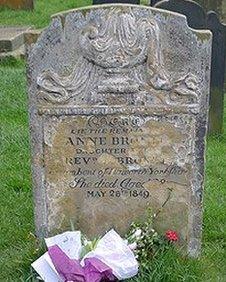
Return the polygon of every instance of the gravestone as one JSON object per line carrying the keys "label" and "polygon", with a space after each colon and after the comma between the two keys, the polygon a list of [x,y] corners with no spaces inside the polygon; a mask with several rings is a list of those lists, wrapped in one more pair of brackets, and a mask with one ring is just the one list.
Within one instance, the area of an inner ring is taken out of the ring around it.
{"label": "gravestone", "polygon": [[186,15],[188,23],[189,26],[196,29],[202,29],[206,28],[206,14],[202,7],[197,3],[191,0],[165,0],[161,1],[156,1],[155,6],[157,8],[159,8],[179,13]]}
{"label": "gravestone", "polygon": [[224,0],[197,0],[198,3],[204,8],[206,12],[211,11],[211,10],[216,12],[219,16],[220,14],[220,19],[226,22],[226,1]]}
{"label": "gravestone", "polygon": [[200,5],[193,1],[189,0],[165,0],[157,2],[154,7],[164,9],[171,11],[180,13],[186,15],[189,26],[196,29],[210,29],[213,34],[212,60],[211,83],[210,101],[209,124],[209,134],[221,134],[223,131],[223,124],[224,104],[223,100],[224,90],[224,85],[226,74],[226,63],[225,59],[226,53],[226,25],[221,24],[216,13],[212,12],[206,14],[204,10]]}
{"label": "gravestone", "polygon": [[95,5],[100,4],[104,4],[119,3],[125,3],[136,4],[140,4],[140,0],[93,0],[93,4]]}
{"label": "gravestone", "polygon": [[226,25],[221,24],[216,13],[214,12],[209,12],[207,15],[207,28],[211,30],[213,34],[212,62],[211,73],[211,93],[210,98],[209,121],[209,132],[218,134],[223,133],[224,101],[224,84],[225,80],[226,52]]}
{"label": "gravestone", "polygon": [[31,137],[36,226],[38,236],[47,236],[70,228],[71,223],[90,237],[101,235],[113,227],[122,235],[126,232],[133,221],[145,219],[147,210],[151,208],[152,212],[157,215],[154,222],[156,228],[160,233],[172,228],[180,234],[180,242],[191,256],[197,256],[200,250],[202,222],[202,208],[205,138],[207,126],[207,117],[211,51],[211,33],[207,31],[196,31],[187,27],[185,16],[142,6],[116,5],[96,6],[65,12],[53,16],[51,24],[43,31],[36,44],[28,45],[28,71]]}
{"label": "gravestone", "polygon": [[[206,12],[211,11],[215,11],[219,16],[220,14],[220,19],[224,22],[226,22],[226,1],[224,0],[197,0],[194,2],[196,2],[203,7]],[[150,0],[150,2],[151,6],[155,6],[158,3],[162,1],[163,0]]]}
{"label": "gravestone", "polygon": [[0,6],[4,6],[14,9],[19,9],[32,10],[34,7],[34,1],[32,0],[0,0]]}

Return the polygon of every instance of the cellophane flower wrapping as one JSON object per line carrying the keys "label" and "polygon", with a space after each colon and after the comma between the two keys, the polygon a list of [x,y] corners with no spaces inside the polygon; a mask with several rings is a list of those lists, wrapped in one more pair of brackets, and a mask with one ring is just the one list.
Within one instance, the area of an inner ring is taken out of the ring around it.
{"label": "cellophane flower wrapping", "polygon": [[43,281],[48,282],[77,281],[75,282],[91,282],[110,281],[123,280],[135,276],[138,272],[138,263],[133,253],[127,243],[120,236],[116,231],[110,230],[97,242],[95,249],[89,252],[82,258],[81,255],[85,246],[82,245],[81,232],[79,231],[66,232],[62,234],[46,239],[45,240],[48,250],[49,251],[32,264],[32,266],[43,280]]}

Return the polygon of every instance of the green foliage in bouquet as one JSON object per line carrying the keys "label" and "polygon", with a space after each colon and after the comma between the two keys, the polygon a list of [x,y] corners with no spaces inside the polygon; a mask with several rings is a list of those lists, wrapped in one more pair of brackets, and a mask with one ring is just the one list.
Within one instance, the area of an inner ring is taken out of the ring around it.
{"label": "green foliage in bouquet", "polygon": [[135,222],[131,224],[131,227],[126,237],[131,248],[135,254],[137,259],[142,267],[143,267],[147,266],[149,262],[150,264],[150,259],[154,257],[159,251],[163,251],[170,247],[167,241],[164,236],[159,234],[154,230],[153,225],[153,219],[154,217],[150,208],[147,211],[147,220],[144,222]]}
{"label": "green foliage in bouquet", "polygon": [[84,237],[82,237],[82,240],[83,246],[80,256],[82,258],[86,257],[84,256],[95,249],[100,239],[98,238],[93,239],[95,240],[89,241]]}

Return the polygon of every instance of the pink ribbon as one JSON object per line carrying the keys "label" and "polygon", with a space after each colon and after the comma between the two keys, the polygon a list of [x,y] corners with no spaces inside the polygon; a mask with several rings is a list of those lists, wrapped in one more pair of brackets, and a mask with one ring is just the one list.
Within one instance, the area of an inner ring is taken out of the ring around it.
{"label": "pink ribbon", "polygon": [[97,258],[89,258],[84,260],[85,265],[82,267],[79,262],[80,261],[70,259],[56,244],[48,249],[48,253],[53,263],[56,270],[64,282],[100,282],[117,281],[116,277],[113,274],[111,269],[105,264]]}

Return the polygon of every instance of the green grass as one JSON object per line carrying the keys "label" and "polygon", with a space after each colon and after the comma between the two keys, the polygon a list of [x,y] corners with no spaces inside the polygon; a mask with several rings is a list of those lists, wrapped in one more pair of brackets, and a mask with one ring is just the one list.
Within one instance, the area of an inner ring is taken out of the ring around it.
{"label": "green grass", "polygon": [[[8,60],[0,64],[0,140],[1,157],[0,168],[1,193],[0,198],[0,282],[10,281],[14,282],[21,281],[31,281],[30,274],[30,263],[42,254],[42,249],[32,234],[34,233],[33,212],[32,200],[28,122],[26,84],[24,63],[20,61]],[[146,270],[141,270],[138,277],[129,281],[142,282],[154,281],[158,282],[197,281],[222,282],[226,281],[226,179],[226,134],[222,136],[208,138],[207,154],[206,177],[204,204],[204,224],[202,256],[196,260],[184,258],[171,249],[163,253],[159,253]],[[47,25],[51,14],[59,11],[87,5],[91,1],[73,0],[66,1],[60,0],[37,0],[35,12],[13,11],[6,9],[0,11],[0,24],[14,24],[32,25],[43,27]],[[224,125],[226,131],[226,118]]]}
{"label": "green grass", "polygon": [[50,20],[50,16],[58,12],[66,10],[90,5],[92,2],[92,0],[37,0],[35,2],[35,7],[34,11],[25,11],[11,10],[7,8],[0,8],[0,25],[24,25],[33,26],[37,28],[42,28],[48,25]]}
{"label": "green grass", "polygon": [[[5,8],[0,7],[0,25],[22,25],[33,26],[37,28],[42,28],[48,25],[50,20],[50,16],[58,12],[70,9],[74,9],[79,7],[91,5],[93,1],[91,0],[35,0],[35,7],[34,11],[16,11]],[[146,5],[150,2],[147,0],[141,0],[141,3]]]}

